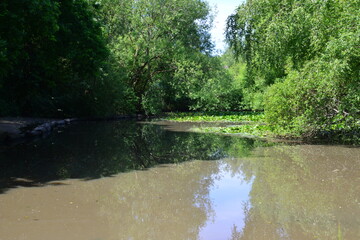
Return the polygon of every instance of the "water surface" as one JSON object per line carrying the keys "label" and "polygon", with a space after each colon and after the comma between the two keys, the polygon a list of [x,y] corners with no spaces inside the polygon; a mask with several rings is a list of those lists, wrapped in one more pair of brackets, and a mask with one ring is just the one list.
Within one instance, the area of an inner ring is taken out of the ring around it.
{"label": "water surface", "polygon": [[83,123],[74,125],[45,139],[11,148],[0,153],[0,240],[84,239],[90,240],[141,239],[251,239],[257,240],[268,239],[347,239],[354,240],[360,239],[360,148],[346,146],[274,144],[254,139],[207,134],[184,132],[192,126],[152,124],[120,121],[120,122]]}

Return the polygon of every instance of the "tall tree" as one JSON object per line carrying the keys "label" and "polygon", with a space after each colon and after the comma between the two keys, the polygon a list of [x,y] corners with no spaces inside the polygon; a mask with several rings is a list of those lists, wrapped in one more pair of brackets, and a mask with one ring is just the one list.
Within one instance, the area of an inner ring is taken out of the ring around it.
{"label": "tall tree", "polygon": [[[107,54],[100,26],[93,18],[91,6],[84,0],[60,0],[56,1],[48,0],[33,0],[15,1],[5,0],[0,2],[0,43],[2,47],[0,51],[0,115],[57,115],[58,111],[68,114],[78,114],[83,110],[83,114],[90,110],[78,102],[86,103],[90,101],[89,94],[92,88],[96,88],[96,81],[101,65]],[[75,110],[76,106],[82,105]]]}
{"label": "tall tree", "polygon": [[[115,1],[105,0],[101,2],[103,13],[104,28],[109,42],[109,47],[114,55],[119,67],[123,67],[126,69],[127,83],[131,86],[137,97],[138,101],[137,106],[138,110],[142,110],[149,100],[155,95],[157,102],[161,101],[161,92],[158,85],[166,79],[170,79],[177,69],[176,60],[187,54],[190,55],[195,52],[200,52],[204,54],[210,53],[212,49],[212,45],[210,41],[210,35],[208,31],[210,27],[209,8],[205,2],[200,0],[187,0],[183,1],[167,0],[146,0],[134,1],[130,0],[120,1]],[[153,101],[150,105],[156,104]]]}
{"label": "tall tree", "polygon": [[[336,0],[323,1],[319,0],[274,0],[270,1],[260,0],[249,0],[238,8],[236,13],[228,18],[227,39],[237,55],[245,59],[247,66],[247,79],[252,92],[261,96],[266,92],[265,110],[270,124],[292,129],[297,132],[308,133],[320,132],[325,130],[342,129],[348,131],[360,128],[358,121],[360,111],[360,86],[359,82],[360,76],[359,68],[360,64],[360,26],[359,22],[360,10],[360,2],[355,0],[344,1]],[[272,87],[267,91],[268,85]]]}

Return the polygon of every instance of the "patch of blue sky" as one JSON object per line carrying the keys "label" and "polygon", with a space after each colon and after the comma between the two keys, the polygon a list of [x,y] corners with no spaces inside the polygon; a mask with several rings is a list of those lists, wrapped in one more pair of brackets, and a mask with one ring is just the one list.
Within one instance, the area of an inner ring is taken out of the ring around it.
{"label": "patch of blue sky", "polygon": [[241,0],[207,0],[210,6],[213,10],[215,14],[214,22],[213,23],[213,27],[211,31],[212,39],[215,44],[215,50],[217,54],[221,54],[226,48],[225,37],[226,21],[229,15],[233,14],[238,6],[242,4],[245,1]]}

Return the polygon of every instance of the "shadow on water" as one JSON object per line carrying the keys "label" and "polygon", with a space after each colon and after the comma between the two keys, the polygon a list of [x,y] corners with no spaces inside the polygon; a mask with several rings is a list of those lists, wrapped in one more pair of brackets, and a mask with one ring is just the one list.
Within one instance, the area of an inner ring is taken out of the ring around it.
{"label": "shadow on water", "polygon": [[[185,132],[184,125],[180,127],[119,121],[115,122],[86,122],[73,125],[64,131],[52,134],[49,138],[11,148],[0,153],[1,183],[0,191],[4,193],[11,188],[23,186],[23,189],[2,194],[0,203],[4,206],[0,220],[0,232],[4,239],[20,239],[19,232],[26,232],[30,239],[48,239],[48,232],[39,230],[38,225],[54,230],[64,239],[76,239],[62,236],[66,233],[70,236],[79,233],[78,239],[93,239],[96,234],[101,239],[197,239],[266,240],[270,239],[299,240],[307,239],[352,240],[360,239],[360,148],[336,145],[282,144],[273,144],[254,139],[208,134]],[[62,184],[70,184],[63,188],[26,188]],[[66,229],[53,218],[64,220],[68,224]],[[221,161],[188,161],[193,160],[217,160]],[[70,181],[56,181],[64,179]]]}
{"label": "shadow on water", "polygon": [[163,127],[151,124],[141,124],[131,121],[115,121],[113,122],[84,122],[73,125],[61,132],[55,133],[48,138],[10,148],[0,153],[0,193],[5,193],[8,189],[20,186],[27,187],[39,187],[53,181],[72,178],[88,180],[111,176],[118,173],[134,170],[145,170],[156,165],[168,163],[178,163],[194,159],[209,160],[214,160],[222,158],[228,155],[235,140],[244,156],[260,141],[246,139],[234,138],[210,134],[199,134],[195,133],[166,131]]}

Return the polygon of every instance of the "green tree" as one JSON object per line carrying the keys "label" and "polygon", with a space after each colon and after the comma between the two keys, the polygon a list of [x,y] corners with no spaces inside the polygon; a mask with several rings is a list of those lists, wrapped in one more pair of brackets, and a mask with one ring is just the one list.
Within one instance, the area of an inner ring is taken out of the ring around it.
{"label": "green tree", "polygon": [[[245,60],[247,67],[246,79],[249,91],[250,107],[265,107],[268,122],[276,128],[302,135],[316,135],[324,131],[342,130],[351,131],[360,127],[357,121],[359,117],[360,76],[359,71],[360,62],[359,45],[359,12],[360,6],[358,1],[320,1],[276,0],[272,1],[254,0],[243,4],[238,8],[236,13],[228,18],[227,39],[234,50],[235,55]],[[265,102],[263,99],[265,91],[267,92]]]}
{"label": "green tree", "polygon": [[47,85],[44,80],[51,76],[54,71],[55,66],[50,64],[54,62],[54,47],[56,44],[56,33],[59,29],[57,20],[60,14],[58,3],[50,0],[40,1],[9,1],[5,0],[0,3],[0,43],[2,46],[1,50],[0,85],[1,89],[0,98],[0,114],[17,113],[31,111],[31,105],[36,94],[40,91],[46,91],[46,89],[42,90],[40,88]]}
{"label": "green tree", "polygon": [[[138,111],[146,110],[153,113],[161,109],[165,105],[164,98],[172,90],[165,88],[171,86],[168,82],[174,79],[174,75],[179,69],[179,64],[182,60],[192,58],[191,61],[197,58],[192,57],[199,53],[206,55],[210,53],[212,48],[208,31],[210,27],[209,8],[205,2],[200,0],[188,0],[184,1],[166,0],[152,0],[132,1],[129,0],[125,1],[102,1],[101,6],[104,25],[104,31],[108,39],[108,43],[118,67],[126,68],[127,85],[132,87],[137,99],[137,107]],[[201,64],[201,62],[196,62],[196,64]]]}
{"label": "green tree", "polygon": [[95,10],[86,0],[69,1],[71,0],[45,1],[34,0],[16,1],[5,0],[0,3],[0,80],[0,115],[50,116],[89,115],[103,114],[114,105],[112,98],[116,97],[113,92],[119,94],[122,90],[120,85],[114,82],[107,76],[109,67],[105,64],[108,54],[100,25],[95,16]]}

